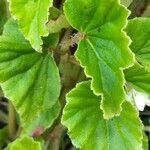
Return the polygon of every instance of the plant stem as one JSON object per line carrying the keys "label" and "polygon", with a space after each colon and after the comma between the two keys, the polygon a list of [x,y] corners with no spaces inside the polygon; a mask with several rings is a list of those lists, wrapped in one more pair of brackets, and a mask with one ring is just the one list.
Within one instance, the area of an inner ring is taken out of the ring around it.
{"label": "plant stem", "polygon": [[129,18],[132,18],[142,16],[142,15],[146,9],[148,4],[148,0],[132,0],[134,1],[130,4],[129,8],[131,11],[132,12]]}
{"label": "plant stem", "polygon": [[9,100],[9,110],[8,121],[9,135],[9,136],[12,140],[15,139],[17,130],[16,121],[16,112],[11,102]]}
{"label": "plant stem", "polygon": [[61,143],[62,134],[63,134],[65,130],[63,126],[60,124],[58,124],[50,134],[49,134],[46,146],[46,149],[53,150],[59,150],[60,148],[60,141]]}
{"label": "plant stem", "polygon": [[9,9],[9,5],[7,0],[5,0],[6,12],[7,19],[9,19],[11,17]]}
{"label": "plant stem", "polygon": [[60,44],[61,50],[61,51],[65,51],[69,49],[70,45],[71,46],[73,47],[76,43],[77,45],[83,38],[84,40],[85,35],[82,33],[79,32],[73,36],[67,37],[62,40]]}

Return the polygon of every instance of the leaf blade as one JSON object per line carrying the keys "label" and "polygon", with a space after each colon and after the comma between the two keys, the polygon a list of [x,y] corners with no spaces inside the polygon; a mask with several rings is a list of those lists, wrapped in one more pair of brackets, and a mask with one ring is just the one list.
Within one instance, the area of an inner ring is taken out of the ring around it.
{"label": "leaf blade", "polygon": [[43,43],[41,37],[42,36],[47,36],[48,34],[48,30],[46,26],[46,22],[48,21],[48,11],[50,6],[52,6],[52,0],[36,0],[38,1],[31,0],[27,0],[25,3],[24,0],[10,0],[10,10],[13,16],[18,20],[20,28],[27,40],[29,40],[29,41],[34,49],[38,52],[42,52],[42,48],[41,46]]}
{"label": "leaf blade", "polygon": [[22,136],[24,137],[19,138],[13,142],[9,144],[7,148],[5,149],[10,150],[20,150],[20,149],[24,150],[28,149],[35,150],[33,149],[40,150],[41,150],[41,146],[39,142],[34,141],[33,138],[26,136]]}
{"label": "leaf blade", "polygon": [[[149,27],[150,23],[150,19],[141,17],[139,18],[137,18],[130,20],[126,29],[128,35],[131,37],[132,41],[130,47],[135,54],[136,60],[135,65],[132,67],[125,70],[125,77],[127,81],[128,82],[137,90],[145,93],[150,94],[150,60],[150,48],[149,43],[150,45]],[[145,30],[146,29],[148,30]]]}
{"label": "leaf blade", "polygon": [[43,112],[33,120],[29,122],[28,123],[28,124],[23,130],[21,134],[23,135],[27,135],[25,134],[32,136],[30,135],[34,136],[35,133],[36,135],[36,131],[39,130],[38,134],[39,134],[38,136],[44,132],[47,128],[51,127],[54,122],[58,116],[60,112],[60,106],[59,102],[55,102],[57,103],[51,108]]}
{"label": "leaf blade", "polygon": [[[33,50],[28,42],[24,38],[18,29],[17,23],[11,19],[5,26],[4,32],[0,39],[0,82],[5,96],[10,100],[11,100],[17,111],[20,115],[21,121],[23,127],[28,126],[28,123],[34,120],[38,117],[40,113],[47,111],[53,107],[58,101],[60,90],[60,82],[59,73],[56,65],[52,55],[47,53],[43,54],[38,53]],[[51,119],[52,123],[57,115],[54,115]],[[57,113],[59,112],[59,108],[57,106]]]}
{"label": "leaf blade", "polygon": [[95,150],[100,149],[98,150],[104,149],[108,150],[123,149],[131,149],[135,150],[140,147],[142,146],[142,124],[139,118],[138,119],[138,114],[135,108],[128,102],[124,102],[122,108],[123,106],[123,109],[120,116],[114,118],[109,120],[105,120],[103,117],[103,113],[102,112],[99,108],[100,101],[100,97],[93,94],[93,93],[90,89],[90,81],[86,81],[88,82],[83,82],[77,85],[67,96],[67,103],[63,112],[63,115],[62,122],[68,129],[68,133],[74,145],[78,148],[80,148],[84,150],[91,150],[91,149]]}
{"label": "leaf blade", "polygon": [[148,69],[137,63],[133,66],[134,67],[129,68],[123,72],[125,72],[125,77],[127,82],[133,86],[136,90],[149,94],[150,94],[150,71]]}
{"label": "leaf blade", "polygon": [[[149,34],[150,32],[149,27],[150,23],[150,19],[141,17],[139,18],[137,18],[130,20],[126,29],[127,34],[130,36],[133,42],[132,42],[130,47],[135,54],[136,56],[137,61],[139,62],[146,67],[150,67],[150,45],[149,47],[150,43],[150,34]],[[146,29],[148,30],[145,30]]]}
{"label": "leaf blade", "polygon": [[[92,79],[91,87],[96,95],[102,95],[103,99],[101,104],[101,108],[104,113],[104,117],[108,119],[120,114],[121,110],[121,105],[125,99],[125,95],[123,87],[125,82],[122,70],[132,65],[133,61],[134,61],[134,57],[132,53],[129,48],[130,41],[126,34],[122,31],[127,21],[127,17],[129,13],[127,10],[116,1],[112,0],[107,3],[103,0],[97,0],[91,1],[93,0],[83,1],[79,0],[76,2],[72,0],[67,0],[64,7],[64,10],[66,17],[72,26],[84,34],[84,39],[81,40],[75,55],[77,59],[85,70],[86,75]],[[75,3],[78,3],[77,7]],[[119,16],[116,14],[120,14]]]}

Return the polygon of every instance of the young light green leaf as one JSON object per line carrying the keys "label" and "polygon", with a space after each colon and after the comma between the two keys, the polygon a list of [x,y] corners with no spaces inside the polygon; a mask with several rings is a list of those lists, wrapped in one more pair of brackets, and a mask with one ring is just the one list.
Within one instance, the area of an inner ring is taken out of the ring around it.
{"label": "young light green leaf", "polygon": [[123,72],[125,72],[125,75],[126,81],[130,83],[135,89],[139,91],[146,92],[148,94],[150,94],[150,70],[149,70],[141,65],[137,63],[133,66],[134,67],[129,68]]}
{"label": "young light green leaf", "polygon": [[18,19],[19,25],[21,29],[21,30],[26,38],[27,39],[29,40],[32,46],[36,51],[41,52],[42,52],[42,48],[41,47],[42,43],[41,36],[45,36],[48,35],[48,30],[46,26],[46,22],[48,21],[48,15],[49,15],[48,11],[50,6],[52,6],[52,0],[24,0],[9,0],[10,4],[10,10],[13,16]]}
{"label": "young light green leaf", "polygon": [[139,118],[138,119],[138,114],[135,108],[127,101],[123,103],[122,107],[123,109],[120,115],[109,120],[105,120],[103,117],[103,113],[99,107],[100,101],[100,97],[93,94],[92,90],[90,88],[90,81],[76,85],[78,86],[70,92],[67,96],[67,103],[64,110],[63,115],[62,122],[68,129],[68,133],[73,143],[77,148],[81,148],[83,150],[136,150],[142,146],[142,124]]}
{"label": "young light green leaf", "polygon": [[60,15],[56,20],[50,20],[48,24],[47,25],[49,29],[49,33],[56,33],[60,31],[64,28],[68,28],[70,26],[67,20],[66,21],[66,17],[64,15]]}
{"label": "young light green leaf", "polygon": [[9,144],[7,148],[5,149],[8,150],[41,150],[41,147],[40,142],[37,142],[33,140],[33,138],[26,136],[19,138],[13,142]]}
{"label": "young light green leaf", "polygon": [[27,125],[30,122],[35,120],[38,115],[44,112],[49,110],[54,107],[58,99],[60,91],[60,84],[59,73],[57,67],[55,63],[52,55],[48,53],[41,54],[34,51],[31,47],[29,43],[24,39],[23,35],[19,32],[18,27],[16,22],[12,20],[9,20],[5,27],[3,35],[0,38],[0,82],[5,95],[8,99],[12,101],[18,113],[20,114],[23,125]]}
{"label": "young light green leaf", "polygon": [[122,30],[126,23],[129,12],[125,8],[119,4],[118,0],[109,0],[107,3],[106,0],[75,0],[77,1],[71,0],[66,0],[65,4],[64,9],[65,14],[70,24],[79,31],[84,34],[84,39],[80,42],[76,53],[76,57],[80,62],[81,65],[85,68],[85,72],[87,76],[92,78],[91,88],[93,89],[95,94],[98,95],[102,94],[102,100],[101,107],[104,112],[104,117],[107,119],[120,114],[121,110],[121,105],[125,98],[124,90],[123,87],[124,83],[124,79],[122,69],[127,67],[132,64],[134,58],[129,48],[128,47],[130,42],[127,36]]}
{"label": "young light green leaf", "polygon": [[136,58],[138,61],[139,62],[143,65],[150,67],[150,27],[149,29],[150,25],[150,19],[146,18],[136,18],[131,20],[130,20],[126,29],[127,33],[131,38],[133,42],[131,43],[131,47],[130,45],[132,51],[136,54]]}

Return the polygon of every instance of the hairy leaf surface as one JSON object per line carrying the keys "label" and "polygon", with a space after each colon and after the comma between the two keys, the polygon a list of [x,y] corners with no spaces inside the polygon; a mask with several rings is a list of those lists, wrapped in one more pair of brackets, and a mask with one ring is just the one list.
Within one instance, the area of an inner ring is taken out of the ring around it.
{"label": "hairy leaf surface", "polygon": [[13,16],[18,19],[21,30],[25,36],[30,42],[32,46],[36,51],[41,52],[42,52],[42,48],[41,47],[42,43],[41,36],[45,36],[48,35],[48,30],[45,25],[48,20],[48,16],[49,14],[48,12],[49,8],[52,4],[52,0],[9,0],[10,2],[10,10]]}
{"label": "hairy leaf surface", "polygon": [[120,115],[109,120],[105,120],[103,117],[103,112],[99,108],[101,97],[94,95],[90,87],[90,82],[88,81],[77,85],[77,87],[70,92],[67,96],[67,103],[64,110],[63,114],[62,123],[69,129],[68,133],[74,145],[78,148],[85,150],[136,150],[142,146],[142,124],[139,118],[138,119],[138,114],[135,108],[127,101],[123,103],[122,107],[123,109]]}
{"label": "hairy leaf surface", "polygon": [[[22,123],[28,125],[28,123],[37,119],[38,115],[47,111],[54,107],[58,99],[60,90],[60,84],[59,73],[57,67],[55,63],[52,55],[48,53],[41,54],[34,51],[31,47],[29,43],[24,39],[23,35],[19,32],[18,27],[16,22],[12,20],[9,20],[5,27],[3,35],[0,38],[0,79],[1,85],[5,95],[8,99],[12,101],[17,111],[21,117]],[[54,120],[55,118],[57,116],[54,116]]]}
{"label": "hairy leaf surface", "polygon": [[149,70],[141,65],[137,63],[134,66],[126,70],[125,71],[125,77],[128,83],[129,82],[136,90],[148,93],[149,95],[150,93],[150,70]]}
{"label": "hairy leaf surface", "polygon": [[125,8],[119,4],[118,0],[109,0],[107,3],[106,0],[75,0],[77,1],[71,0],[66,0],[65,4],[64,9],[65,14],[70,24],[80,32],[84,34],[84,38],[79,44],[78,49],[76,53],[76,57],[80,62],[81,65],[85,68],[85,72],[87,76],[92,78],[91,87],[96,95],[102,95],[102,99],[101,108],[104,112],[104,117],[108,119],[116,115],[119,115],[121,111],[121,105],[125,98],[124,90],[123,87],[124,83],[124,79],[122,69],[127,67],[132,64],[133,60],[133,56],[128,46],[130,42],[127,36],[122,30],[126,23],[129,12]]}
{"label": "hairy leaf surface", "polygon": [[5,149],[8,150],[41,150],[41,148],[40,143],[33,140],[33,138],[25,136],[20,138],[19,138],[13,142],[9,144],[7,148]]}
{"label": "hairy leaf surface", "polygon": [[138,61],[139,62],[143,65],[148,66],[146,67],[150,67],[150,19],[146,18],[136,18],[129,21],[129,22],[126,30],[128,35],[130,36],[133,42],[132,41],[130,48],[131,46],[132,51],[136,54],[136,58]]}

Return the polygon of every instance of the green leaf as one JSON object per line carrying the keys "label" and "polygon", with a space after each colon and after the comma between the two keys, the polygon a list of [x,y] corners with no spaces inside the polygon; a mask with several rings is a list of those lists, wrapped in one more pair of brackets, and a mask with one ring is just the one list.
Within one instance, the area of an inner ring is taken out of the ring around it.
{"label": "green leaf", "polygon": [[122,30],[126,23],[129,12],[122,6],[118,2],[118,0],[109,0],[107,3],[106,0],[75,0],[77,1],[71,0],[67,0],[64,7],[64,10],[66,17],[71,25],[82,33],[84,37],[79,44],[76,54],[76,58],[80,61],[81,66],[85,67],[85,72],[87,76],[92,78],[91,87],[96,95],[102,95],[101,109],[104,111],[104,117],[107,119],[120,114],[121,110],[121,105],[125,99],[125,95],[123,87],[124,83],[124,79],[122,70],[127,67],[131,65],[133,61],[133,56],[128,46],[130,42],[127,36]]}
{"label": "green leaf", "polygon": [[41,150],[41,146],[39,142],[34,141],[33,138],[26,136],[19,138],[13,142],[9,144],[7,148],[5,149],[8,150]]}
{"label": "green leaf", "polygon": [[105,120],[103,117],[103,113],[99,107],[101,98],[93,94],[92,90],[90,88],[90,82],[88,81],[77,85],[76,88],[71,91],[67,96],[67,103],[64,109],[63,115],[62,122],[68,129],[68,133],[71,139],[73,144],[78,148],[85,150],[136,150],[142,146],[142,124],[139,118],[138,119],[138,114],[136,110],[129,102],[125,101],[122,106],[123,109],[120,115],[109,120]]}
{"label": "green leaf", "polygon": [[[17,111],[20,115],[23,126],[28,126],[28,123],[36,120],[39,115],[40,114],[53,108],[58,100],[59,95],[60,91],[60,84],[59,73],[56,65],[53,58],[52,54],[46,53],[41,54],[34,51],[31,47],[29,43],[24,39],[23,35],[19,32],[18,27],[16,22],[12,20],[9,20],[5,27],[3,35],[0,38],[0,80],[2,88],[6,97],[11,100],[15,107]],[[51,118],[55,119],[55,116]]]}
{"label": "green leaf", "polygon": [[43,112],[41,112],[41,114],[33,120],[30,122],[28,122],[24,129],[23,128],[22,134],[34,135],[34,132],[37,132],[35,131],[40,130],[40,133],[39,134],[43,133],[45,129],[50,128],[54,121],[58,116],[60,111],[60,106],[58,102],[53,106],[53,107],[48,110],[47,110]]}
{"label": "green leaf", "polygon": [[146,92],[146,93],[150,94],[150,70],[149,70],[141,65],[137,63],[133,66],[134,67],[129,68],[123,72],[125,72],[125,77],[127,82],[128,82],[137,90],[142,92]]}
{"label": "green leaf", "polygon": [[148,143],[149,140],[146,134],[143,132],[143,145],[142,143],[143,150],[149,150],[149,141]]}
{"label": "green leaf", "polygon": [[41,36],[47,36],[48,34],[48,30],[46,26],[46,22],[48,21],[48,15],[49,15],[48,11],[50,6],[52,6],[52,0],[13,0],[9,0],[10,2],[10,10],[13,16],[18,19],[21,30],[25,36],[30,42],[32,46],[36,51],[41,52],[42,52],[42,50],[41,45],[43,44],[41,38]]}
{"label": "green leaf", "polygon": [[48,49],[52,48],[52,49],[57,47],[59,40],[59,33],[52,33],[54,34],[49,34],[49,36],[48,37],[44,37],[43,40],[43,48],[47,48]]}
{"label": "green leaf", "polygon": [[133,52],[135,53],[136,57],[136,58],[138,61],[139,62],[143,65],[148,66],[146,67],[150,67],[150,27],[149,29],[150,25],[150,19],[146,18],[136,18],[134,19],[129,21],[128,25],[126,29],[127,33],[131,38],[133,42],[132,42],[130,47]]}

